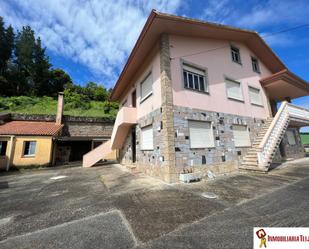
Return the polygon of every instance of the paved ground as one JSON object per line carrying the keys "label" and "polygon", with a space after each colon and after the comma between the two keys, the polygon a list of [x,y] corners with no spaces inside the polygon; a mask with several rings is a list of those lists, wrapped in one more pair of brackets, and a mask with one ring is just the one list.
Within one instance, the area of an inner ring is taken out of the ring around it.
{"label": "paved ground", "polygon": [[[198,183],[169,185],[157,180],[138,174],[133,175],[122,170],[119,166],[109,165],[86,169],[76,167],[25,171],[21,173],[5,174],[0,175],[0,248],[63,248],[67,249],[72,248],[252,248],[252,231],[254,226],[309,226],[309,157],[275,169],[268,174],[239,173]],[[218,196],[214,199],[204,198],[205,194]]]}

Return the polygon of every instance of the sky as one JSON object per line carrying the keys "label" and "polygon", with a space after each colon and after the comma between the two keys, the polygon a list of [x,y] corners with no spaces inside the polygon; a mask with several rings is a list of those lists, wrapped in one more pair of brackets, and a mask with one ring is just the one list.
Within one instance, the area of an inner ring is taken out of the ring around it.
{"label": "sky", "polygon": [[[309,23],[309,0],[249,0],[245,1],[233,0],[112,0],[0,0],[0,16],[4,17],[6,24],[10,24],[17,29],[27,25],[31,26],[47,48],[47,53],[54,67],[62,68],[70,75],[75,83],[83,85],[90,80],[102,84],[108,88],[114,85],[128,57],[149,14],[152,9],[173,14],[254,30],[265,36],[265,40],[291,71],[309,82],[309,25],[304,27],[270,36],[269,34]],[[293,103],[309,108],[309,97],[295,99]]]}

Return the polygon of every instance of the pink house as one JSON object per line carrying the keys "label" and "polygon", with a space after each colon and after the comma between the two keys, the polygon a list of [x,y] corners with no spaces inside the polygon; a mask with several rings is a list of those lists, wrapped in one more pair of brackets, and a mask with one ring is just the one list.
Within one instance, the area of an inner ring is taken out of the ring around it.
{"label": "pink house", "polygon": [[[188,172],[199,173],[210,171],[217,173],[224,173],[239,169],[267,171],[272,163],[287,158],[298,158],[304,156],[304,149],[300,141],[299,128],[309,125],[309,110],[289,104],[291,99],[309,95],[309,84],[288,70],[282,62],[259,35],[252,31],[175,16],[152,11],[112,92],[111,99],[120,102],[121,106],[115,123],[112,137],[109,142],[84,156],[84,166],[89,167],[102,158],[111,149],[118,149],[120,163],[134,167],[141,171],[169,182],[178,181],[180,174]],[[276,109],[280,102],[280,108]]]}

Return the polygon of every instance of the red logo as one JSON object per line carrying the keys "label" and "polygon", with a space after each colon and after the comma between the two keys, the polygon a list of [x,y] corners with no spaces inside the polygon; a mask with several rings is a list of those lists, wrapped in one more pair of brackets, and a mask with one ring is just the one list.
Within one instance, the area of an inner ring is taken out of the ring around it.
{"label": "red logo", "polygon": [[257,231],[256,234],[257,235],[259,239],[264,238],[266,235],[266,231],[265,233],[264,229],[261,229]]}

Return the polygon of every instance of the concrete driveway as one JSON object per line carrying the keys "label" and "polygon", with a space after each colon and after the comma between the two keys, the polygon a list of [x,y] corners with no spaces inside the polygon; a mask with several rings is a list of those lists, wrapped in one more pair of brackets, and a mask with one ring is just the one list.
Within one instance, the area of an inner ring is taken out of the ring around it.
{"label": "concrete driveway", "polygon": [[139,174],[131,174],[122,170],[121,166],[109,165],[86,169],[78,167],[70,168],[57,168],[0,175],[0,248],[148,248],[252,248],[252,232],[254,226],[309,226],[309,157],[277,168],[267,174],[239,173],[197,183],[168,185],[158,180]]}

